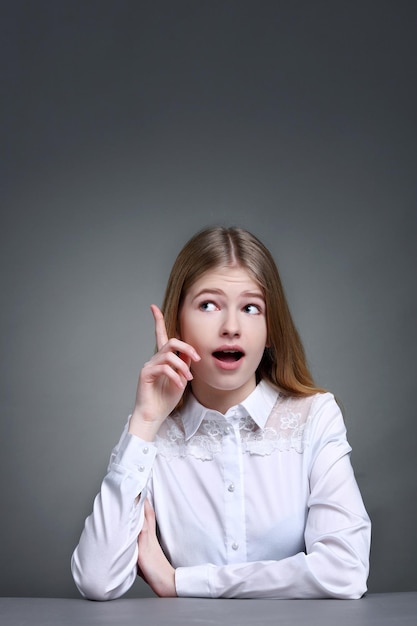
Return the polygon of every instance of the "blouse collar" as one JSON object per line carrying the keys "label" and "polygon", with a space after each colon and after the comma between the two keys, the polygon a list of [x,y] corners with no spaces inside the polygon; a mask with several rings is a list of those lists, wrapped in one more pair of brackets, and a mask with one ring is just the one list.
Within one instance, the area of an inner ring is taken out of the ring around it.
{"label": "blouse collar", "polygon": [[184,428],[186,440],[190,439],[197,431],[204,419],[216,419],[230,421],[244,417],[249,415],[260,428],[263,429],[280,392],[268,382],[262,380],[245,400],[229,409],[224,415],[217,411],[205,407],[190,393],[180,413]]}

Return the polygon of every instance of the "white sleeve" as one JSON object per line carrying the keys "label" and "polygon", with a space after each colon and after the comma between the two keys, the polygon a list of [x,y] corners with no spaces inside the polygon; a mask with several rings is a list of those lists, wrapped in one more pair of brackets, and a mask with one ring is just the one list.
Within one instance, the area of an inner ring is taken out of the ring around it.
{"label": "white sleeve", "polygon": [[128,433],[126,427],[118,444],[114,449],[111,456],[107,474],[103,480],[99,494],[95,498],[93,511],[87,519],[77,547],[72,555],[71,568],[75,583],[83,597],[94,600],[108,600],[120,597],[132,586],[137,574],[137,539],[144,520],[143,507],[144,497],[139,498],[140,493],[144,496],[156,454],[156,446]]}
{"label": "white sleeve", "polygon": [[305,534],[306,551],[279,561],[263,561],[217,566],[209,564],[176,569],[176,587],[178,596],[253,598],[359,598],[367,591],[366,583],[369,571],[370,521],[363,504],[350,461],[350,447],[346,439],[346,431],[341,412],[330,393],[320,400],[312,424],[311,445],[307,453],[311,455],[309,465],[310,493]]}

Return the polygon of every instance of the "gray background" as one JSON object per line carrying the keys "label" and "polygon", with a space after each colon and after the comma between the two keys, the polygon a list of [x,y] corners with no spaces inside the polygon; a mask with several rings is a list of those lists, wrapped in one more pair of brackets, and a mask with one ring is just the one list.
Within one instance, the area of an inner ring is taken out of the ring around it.
{"label": "gray background", "polygon": [[[210,223],[238,224],[255,232],[274,253],[317,382],[331,389],[343,402],[357,478],[374,524],[370,591],[417,590],[415,523],[416,505],[416,412],[414,400],[416,337],[416,63],[417,53],[416,4],[410,1],[204,1],[139,2],[118,0],[14,1],[1,3],[1,263],[1,562],[0,594],[77,597],[69,569],[70,556],[133,401],[139,367],[152,354],[154,342],[149,303],[160,303],[169,269],[180,246],[197,230]],[[140,581],[131,595],[148,593]]]}

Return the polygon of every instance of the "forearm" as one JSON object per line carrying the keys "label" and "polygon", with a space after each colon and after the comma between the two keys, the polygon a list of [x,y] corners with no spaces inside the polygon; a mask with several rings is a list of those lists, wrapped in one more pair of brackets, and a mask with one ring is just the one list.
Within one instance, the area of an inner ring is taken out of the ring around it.
{"label": "forearm", "polygon": [[137,547],[137,538],[143,523],[143,498],[139,496],[145,489],[156,452],[153,446],[130,435],[125,436],[116,455],[112,459],[108,473],[103,481],[100,491],[95,500],[92,514],[87,519],[78,545],[74,552],[72,560],[72,571],[75,582],[82,595],[90,599],[107,600],[119,597],[129,589],[136,577]]}
{"label": "forearm", "polygon": [[208,564],[194,567],[176,568],[176,591],[178,596],[187,597],[230,598],[310,599],[319,598],[332,598],[353,599],[360,598],[366,591],[366,582],[368,574],[367,563],[355,558],[345,562],[329,549],[323,548],[308,555],[300,553],[280,561],[265,561],[219,566]]}

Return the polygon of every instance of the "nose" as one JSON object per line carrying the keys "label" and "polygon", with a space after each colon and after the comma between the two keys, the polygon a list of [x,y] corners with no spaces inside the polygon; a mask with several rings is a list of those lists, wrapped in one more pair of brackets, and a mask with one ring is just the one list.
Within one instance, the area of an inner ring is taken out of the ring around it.
{"label": "nose", "polygon": [[237,312],[232,310],[224,311],[224,316],[222,322],[221,331],[221,335],[225,337],[235,337],[240,336],[241,332],[238,316]]}

